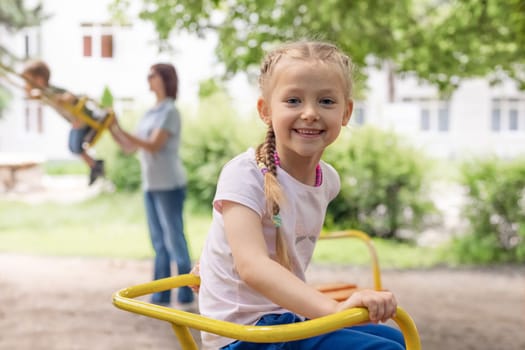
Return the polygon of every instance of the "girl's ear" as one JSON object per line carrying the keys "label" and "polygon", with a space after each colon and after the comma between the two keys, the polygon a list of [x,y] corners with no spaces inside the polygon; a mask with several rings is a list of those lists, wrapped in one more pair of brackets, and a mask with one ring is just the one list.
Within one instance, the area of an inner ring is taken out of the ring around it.
{"label": "girl's ear", "polygon": [[267,125],[271,125],[270,108],[266,101],[263,97],[259,97],[257,101],[257,111],[258,109],[259,116],[263,122]]}
{"label": "girl's ear", "polygon": [[342,124],[344,126],[346,126],[350,120],[352,114],[353,108],[353,101],[349,99],[348,104],[343,117]]}

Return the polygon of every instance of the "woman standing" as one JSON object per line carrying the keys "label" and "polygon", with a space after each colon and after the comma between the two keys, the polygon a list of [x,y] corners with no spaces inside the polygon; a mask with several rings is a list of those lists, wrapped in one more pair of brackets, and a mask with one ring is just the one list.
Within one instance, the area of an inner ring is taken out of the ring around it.
{"label": "woman standing", "polygon": [[[144,200],[151,241],[155,252],[154,271],[154,279],[166,278],[171,276],[170,261],[176,261],[179,274],[188,273],[192,267],[183,227],[183,206],[186,190],[186,178],[184,168],[179,154],[181,134],[181,120],[180,115],[174,104],[177,97],[178,87],[178,80],[176,71],[173,65],[164,63],[159,63],[151,66],[148,76],[149,89],[156,95],[156,105],[146,112],[140,121],[135,136],[122,129],[116,120],[110,129],[114,138],[126,153],[131,153],[138,150],[140,155],[142,186],[144,193]],[[178,290],[178,299],[181,307],[188,306],[194,299],[193,293],[187,286]],[[153,294],[152,299],[153,303],[168,305],[171,301],[171,290]]]}

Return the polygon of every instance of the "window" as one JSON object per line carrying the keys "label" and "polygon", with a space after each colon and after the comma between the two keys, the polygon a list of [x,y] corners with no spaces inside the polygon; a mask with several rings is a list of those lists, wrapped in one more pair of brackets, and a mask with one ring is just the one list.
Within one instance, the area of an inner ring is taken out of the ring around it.
{"label": "window", "polygon": [[113,58],[114,54],[114,50],[113,25],[106,23],[81,23],[82,33],[82,43],[83,51],[82,53],[83,57],[92,57]]}
{"label": "window", "polygon": [[438,109],[438,130],[441,132],[445,132],[449,130],[449,112],[448,107],[442,107]]}
{"label": "window", "polygon": [[496,132],[501,130],[501,110],[498,108],[494,108],[492,111],[491,126],[491,130]]}
{"label": "window", "polygon": [[419,117],[419,130],[423,132],[448,132],[450,128],[449,101],[444,100],[440,100],[427,97],[421,97],[412,99],[406,98],[403,100],[416,105],[420,108]]}
{"label": "window", "polygon": [[518,110],[514,109],[511,109],[509,112],[509,130],[515,131],[518,130]]}
{"label": "window", "polygon": [[35,101],[26,101],[25,112],[25,131],[28,133],[35,132],[41,135],[44,131],[43,110],[41,104]]}
{"label": "window", "polygon": [[83,56],[86,57],[91,57],[92,55],[92,36],[88,35],[84,35],[83,38]]}
{"label": "window", "polygon": [[498,97],[492,99],[491,125],[490,126],[492,132],[512,132],[523,131],[523,126],[525,123],[525,97]]}
{"label": "window", "polygon": [[25,57],[27,60],[30,56],[31,58],[30,49],[30,40],[29,35],[26,34],[24,37],[24,47]]}
{"label": "window", "polygon": [[29,59],[35,57],[41,56],[40,37],[39,27],[32,27],[26,29],[24,33],[24,46],[23,50],[25,59]]}
{"label": "window", "polygon": [[356,106],[358,107],[354,108],[353,115],[354,123],[358,125],[363,125],[365,122],[365,112],[364,107],[360,106]]}
{"label": "window", "polygon": [[427,109],[423,109],[421,110],[420,119],[420,128],[422,131],[426,131],[430,130],[430,111]]}
{"label": "window", "polygon": [[107,57],[113,57],[113,36],[110,34],[105,34],[101,36],[101,57],[109,58]]}

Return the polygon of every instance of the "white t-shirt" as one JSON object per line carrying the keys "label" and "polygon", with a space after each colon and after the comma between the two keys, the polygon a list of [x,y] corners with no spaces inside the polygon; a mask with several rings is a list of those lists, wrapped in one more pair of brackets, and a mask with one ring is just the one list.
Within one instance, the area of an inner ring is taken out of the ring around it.
{"label": "white t-shirt", "polygon": [[[200,260],[201,285],[199,295],[200,314],[216,319],[249,325],[255,324],[263,315],[271,313],[283,313],[287,311],[252,289],[241,280],[234,266],[231,251],[226,239],[221,211],[223,200],[239,203],[255,211],[262,219],[264,237],[271,257],[275,257],[275,228],[267,212],[263,184],[263,176],[255,161],[255,153],[253,149],[249,149],[227,163],[221,171],[213,204],[213,219]],[[327,206],[340,190],[340,180],[336,171],[328,164],[321,162],[323,181],[319,187],[305,185],[296,180],[283,170],[278,167],[277,176],[286,198],[285,204],[281,206],[282,230],[285,236],[294,273],[305,281],[305,271],[311,259],[314,247],[323,225]],[[230,343],[234,340],[203,332],[202,337],[204,349],[217,349]]]}

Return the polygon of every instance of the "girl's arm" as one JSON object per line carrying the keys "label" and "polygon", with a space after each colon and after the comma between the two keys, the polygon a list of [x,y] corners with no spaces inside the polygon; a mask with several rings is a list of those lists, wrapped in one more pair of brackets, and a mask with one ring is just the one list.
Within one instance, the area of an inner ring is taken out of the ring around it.
{"label": "girl's arm", "polygon": [[227,239],[232,251],[236,269],[243,281],[270,300],[286,309],[309,318],[316,318],[354,307],[363,306],[368,308],[371,321],[375,322],[384,321],[393,316],[397,305],[391,292],[362,291],[354,293],[348,300],[338,303],[307,284],[277,262],[270,258],[263,235],[261,220],[257,213],[247,207],[234,202],[224,201],[222,211]]}

